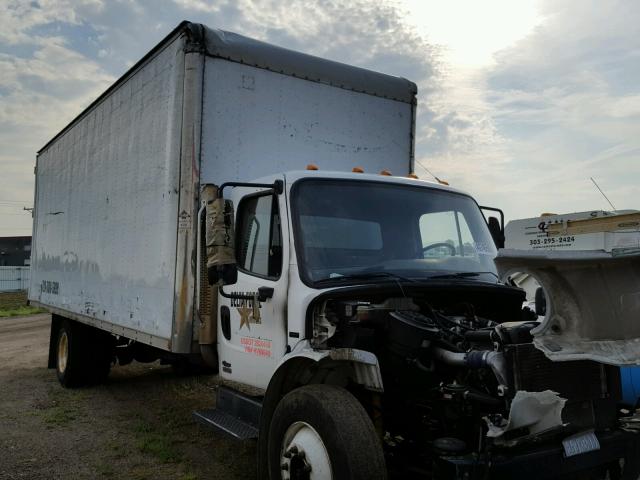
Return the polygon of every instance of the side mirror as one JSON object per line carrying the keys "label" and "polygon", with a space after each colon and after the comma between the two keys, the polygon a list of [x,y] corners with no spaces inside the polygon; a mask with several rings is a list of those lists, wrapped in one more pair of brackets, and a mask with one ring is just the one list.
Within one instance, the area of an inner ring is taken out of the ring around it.
{"label": "side mirror", "polygon": [[505,244],[504,214],[502,210],[494,207],[483,206],[479,206],[484,215],[486,211],[499,213],[500,219],[494,216],[489,216],[487,220],[487,224],[495,244],[497,248],[504,248]]}
{"label": "side mirror", "polygon": [[496,217],[490,216],[487,222],[489,230],[495,243],[497,248],[504,248],[505,241],[504,232],[499,221]]}
{"label": "side mirror", "polygon": [[235,253],[234,214],[234,209],[232,201],[214,196],[207,198],[206,211],[206,230],[205,237],[206,243],[208,280],[210,285],[231,285],[237,283],[237,269]]}
{"label": "side mirror", "polygon": [[546,297],[544,291],[542,287],[537,287],[535,294],[535,311],[538,316],[546,316]]}

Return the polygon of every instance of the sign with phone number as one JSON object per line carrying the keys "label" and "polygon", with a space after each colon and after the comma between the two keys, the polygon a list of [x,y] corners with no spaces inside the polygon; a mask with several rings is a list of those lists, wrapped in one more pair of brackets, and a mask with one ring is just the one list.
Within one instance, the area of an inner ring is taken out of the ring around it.
{"label": "sign with phone number", "polygon": [[564,237],[548,237],[532,239],[530,241],[530,246],[547,245],[556,245],[569,244],[575,242],[575,236],[566,236]]}

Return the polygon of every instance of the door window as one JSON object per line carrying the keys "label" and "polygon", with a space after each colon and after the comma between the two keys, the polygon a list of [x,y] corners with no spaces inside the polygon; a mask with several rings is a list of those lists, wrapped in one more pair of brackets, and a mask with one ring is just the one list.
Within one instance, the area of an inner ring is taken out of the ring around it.
{"label": "door window", "polygon": [[262,195],[244,198],[240,203],[238,209],[238,235],[236,243],[237,261],[239,268],[247,273],[270,278],[278,278],[281,272],[282,258],[281,224],[276,196],[270,195]]}

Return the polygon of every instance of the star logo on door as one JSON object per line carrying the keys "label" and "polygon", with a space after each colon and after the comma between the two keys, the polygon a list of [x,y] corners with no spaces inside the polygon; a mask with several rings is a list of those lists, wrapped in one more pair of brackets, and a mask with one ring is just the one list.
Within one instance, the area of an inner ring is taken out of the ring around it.
{"label": "star logo on door", "polygon": [[250,316],[252,312],[252,309],[246,306],[246,305],[241,307],[237,308],[237,310],[240,316],[240,328],[241,330],[244,325],[246,325],[247,329],[250,330]]}

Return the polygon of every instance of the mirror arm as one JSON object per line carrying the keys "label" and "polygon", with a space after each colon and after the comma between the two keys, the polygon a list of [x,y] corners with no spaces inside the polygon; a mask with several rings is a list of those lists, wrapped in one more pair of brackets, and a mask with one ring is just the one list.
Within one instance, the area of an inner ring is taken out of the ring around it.
{"label": "mirror arm", "polygon": [[217,198],[223,198],[223,189],[226,187],[247,187],[264,188],[268,188],[272,189],[275,193],[279,195],[283,193],[284,186],[282,180],[277,180],[272,184],[255,183],[247,182],[226,182],[220,185],[217,192]]}
{"label": "mirror arm", "polygon": [[480,206],[478,207],[482,210],[487,210],[491,211],[496,212],[500,215],[500,222],[502,231],[504,231],[504,214],[502,210],[497,208],[485,206]]}

